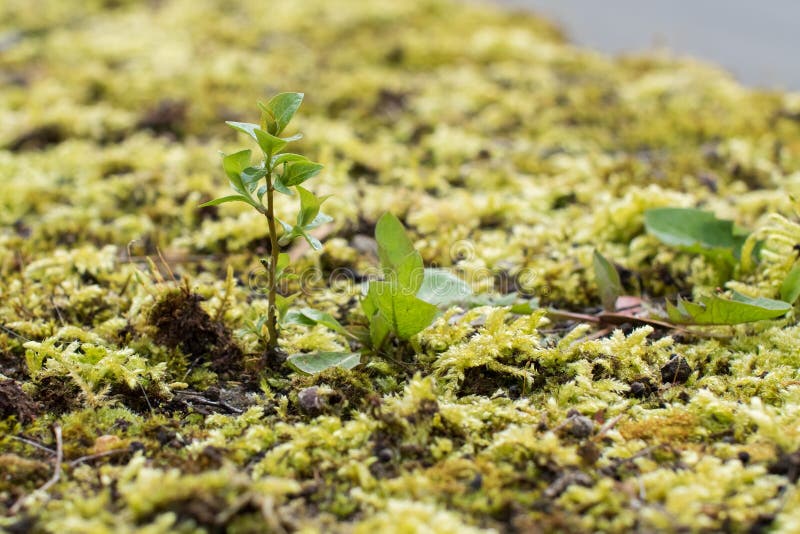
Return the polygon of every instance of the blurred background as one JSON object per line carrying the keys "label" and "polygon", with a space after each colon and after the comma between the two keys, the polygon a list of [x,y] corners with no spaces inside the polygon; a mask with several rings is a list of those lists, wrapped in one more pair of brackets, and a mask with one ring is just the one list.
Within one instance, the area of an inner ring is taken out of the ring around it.
{"label": "blurred background", "polygon": [[640,0],[606,0],[599,2],[580,0],[493,0],[503,5],[529,10],[545,15],[561,25],[570,39],[579,44],[611,54],[640,52],[663,47],[679,55],[690,55],[719,64],[730,71],[742,82],[752,86],[767,88],[800,90],[800,70],[796,56],[800,50],[800,34],[797,30],[797,23],[800,19],[800,2],[793,0],[772,0],[768,2],[755,2],[751,0],[705,0],[701,2],[644,2]]}

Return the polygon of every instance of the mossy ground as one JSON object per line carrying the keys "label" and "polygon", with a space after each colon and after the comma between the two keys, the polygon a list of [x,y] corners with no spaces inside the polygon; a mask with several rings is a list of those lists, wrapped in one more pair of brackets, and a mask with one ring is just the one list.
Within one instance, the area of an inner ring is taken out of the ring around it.
{"label": "mossy ground", "polygon": [[[353,284],[326,282],[333,272],[358,280],[373,267],[370,237],[377,216],[389,209],[405,221],[427,263],[452,268],[484,292],[526,291],[544,304],[584,312],[599,304],[591,267],[594,247],[620,265],[627,288],[653,299],[707,293],[723,282],[707,260],[667,248],[643,232],[643,210],[664,205],[705,207],[754,231],[765,241],[760,264],[737,271],[734,288],[774,298],[800,239],[789,196],[800,196],[800,95],[750,91],[714,67],[658,55],[613,60],[569,45],[550,24],[529,16],[443,0],[406,2],[313,0],[287,2],[195,0],[65,2],[6,0],[0,4],[0,403],[0,527],[12,532],[607,532],[800,530],[800,331],[795,318],[670,337],[649,327],[627,328],[593,339],[591,327],[549,321],[540,313],[518,317],[502,306],[450,311],[412,341],[351,371],[333,370],[312,378],[292,375],[279,361],[263,366],[260,334],[247,328],[267,309],[259,284],[266,231],[262,218],[240,206],[195,207],[225,191],[217,154],[243,145],[223,120],[251,120],[255,101],[282,90],[307,92],[297,125],[306,135],[299,150],[326,165],[317,192],[336,195],[325,205],[336,221],[328,227],[324,252],[295,249],[298,268],[319,270],[302,300],[348,323],[362,321]],[[327,329],[290,327],[283,340],[284,351],[348,350],[348,341]],[[63,460],[59,481],[37,492],[54,474],[55,424],[61,429]]]}

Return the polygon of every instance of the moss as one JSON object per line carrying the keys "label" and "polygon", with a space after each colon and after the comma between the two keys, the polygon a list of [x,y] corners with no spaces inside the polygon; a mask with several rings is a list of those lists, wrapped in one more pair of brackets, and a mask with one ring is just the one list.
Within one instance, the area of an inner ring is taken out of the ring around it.
{"label": "moss", "polygon": [[[655,206],[703,206],[754,231],[728,289],[775,298],[795,260],[800,234],[793,198],[800,196],[800,99],[796,94],[752,91],[713,66],[660,54],[613,59],[569,45],[553,25],[532,16],[443,0],[405,2],[310,0],[283,3],[170,0],[158,2],[1,1],[0,114],[0,454],[0,530],[41,532],[312,532],[699,531],[798,530],[797,453],[800,448],[800,339],[795,311],[779,321],[704,330],[703,336],[627,326],[597,338],[592,326],[516,314],[501,306],[449,310],[407,345],[389,347],[352,371],[333,369],[313,377],[294,375],[278,360],[264,365],[262,335],[254,326],[268,306],[260,281],[265,230],[257,216],[234,204],[196,209],[226,188],[216,153],[241,146],[223,120],[244,120],[264,90],[305,90],[302,151],[325,165],[318,187],[334,217],[321,254],[299,247],[290,251],[298,268],[324,274],[294,281],[286,291],[302,290],[297,305],[317,307],[347,324],[363,324],[359,283],[375,271],[373,224],[386,208],[403,218],[427,264],[451,268],[480,292],[517,291],[548,305],[591,314],[599,304],[592,268],[594,248],[624,268],[625,288],[654,300],[711,293],[721,281],[706,259],[666,247],[643,231],[643,212]],[[324,327],[290,326],[280,340],[286,353],[352,349],[348,339]],[[52,477],[56,422],[63,433],[61,477],[47,492],[34,491]],[[291,217],[292,202],[278,206],[278,217]],[[22,497],[19,514],[6,513]],[[759,262],[748,261],[759,242]]]}

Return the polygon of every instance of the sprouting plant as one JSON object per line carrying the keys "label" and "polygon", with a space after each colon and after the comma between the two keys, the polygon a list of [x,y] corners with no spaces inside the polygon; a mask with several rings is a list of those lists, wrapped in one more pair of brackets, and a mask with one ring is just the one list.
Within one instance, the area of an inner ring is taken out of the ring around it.
{"label": "sprouting plant", "polygon": [[[442,309],[471,299],[474,295],[468,284],[446,270],[434,268],[424,268],[422,256],[414,247],[399,219],[391,213],[385,213],[376,224],[375,233],[383,279],[370,281],[366,287],[361,304],[368,322],[368,328],[356,326],[345,328],[332,315],[308,308],[289,311],[285,317],[283,323],[311,326],[319,324],[359,342],[366,353],[379,353],[393,337],[405,342],[430,325]],[[334,366],[350,368],[360,363],[360,354],[350,352],[325,352],[319,353],[291,355],[288,360],[295,368],[308,373],[315,373]]]}
{"label": "sprouting plant", "polygon": [[[251,161],[251,150],[247,149],[228,155],[223,154],[222,165],[235,194],[215,199],[202,205],[208,206],[231,202],[243,202],[250,205],[266,218],[268,227],[270,256],[261,260],[267,271],[268,313],[265,322],[268,331],[267,354],[273,354],[278,345],[279,318],[285,314],[292,299],[278,294],[278,288],[281,280],[288,276],[289,255],[280,251],[282,246],[288,246],[296,237],[303,237],[314,250],[322,249],[320,241],[309,234],[309,231],[333,219],[320,211],[321,206],[327,197],[318,197],[300,185],[321,172],[322,166],[301,155],[284,151],[288,144],[301,138],[302,133],[287,137],[280,137],[302,102],[304,94],[287,92],[275,95],[266,103],[258,103],[261,113],[260,124],[236,122],[226,122],[229,126],[248,135],[258,144],[263,156],[256,164]],[[298,192],[300,203],[295,224],[290,224],[278,218],[275,213],[276,192],[289,196],[294,195],[292,188]],[[284,232],[279,237],[278,224]]]}

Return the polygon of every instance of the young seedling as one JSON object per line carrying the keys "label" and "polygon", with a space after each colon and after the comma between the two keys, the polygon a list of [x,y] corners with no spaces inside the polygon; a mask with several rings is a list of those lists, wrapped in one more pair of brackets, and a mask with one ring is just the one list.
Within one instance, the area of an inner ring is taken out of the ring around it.
{"label": "young seedling", "polygon": [[[222,157],[223,168],[235,194],[215,199],[200,206],[210,206],[230,202],[244,202],[265,216],[267,222],[270,256],[261,260],[267,271],[268,313],[265,322],[268,333],[267,354],[273,354],[278,346],[279,320],[287,311],[293,296],[285,297],[277,293],[280,281],[288,276],[289,255],[280,251],[282,246],[287,246],[297,237],[303,237],[314,250],[322,249],[320,241],[309,234],[311,230],[333,219],[320,211],[321,205],[328,197],[318,197],[300,185],[319,173],[323,166],[301,155],[284,151],[288,144],[301,138],[302,133],[287,137],[280,137],[302,102],[304,93],[280,93],[271,98],[267,103],[258,103],[261,113],[260,124],[236,122],[226,122],[229,126],[250,136],[259,146],[262,156],[255,164],[251,160],[251,149],[242,150]],[[290,196],[294,194],[293,189],[299,194],[300,204],[294,225],[275,217],[275,192]],[[278,225],[282,228],[282,236],[278,232]]]}

